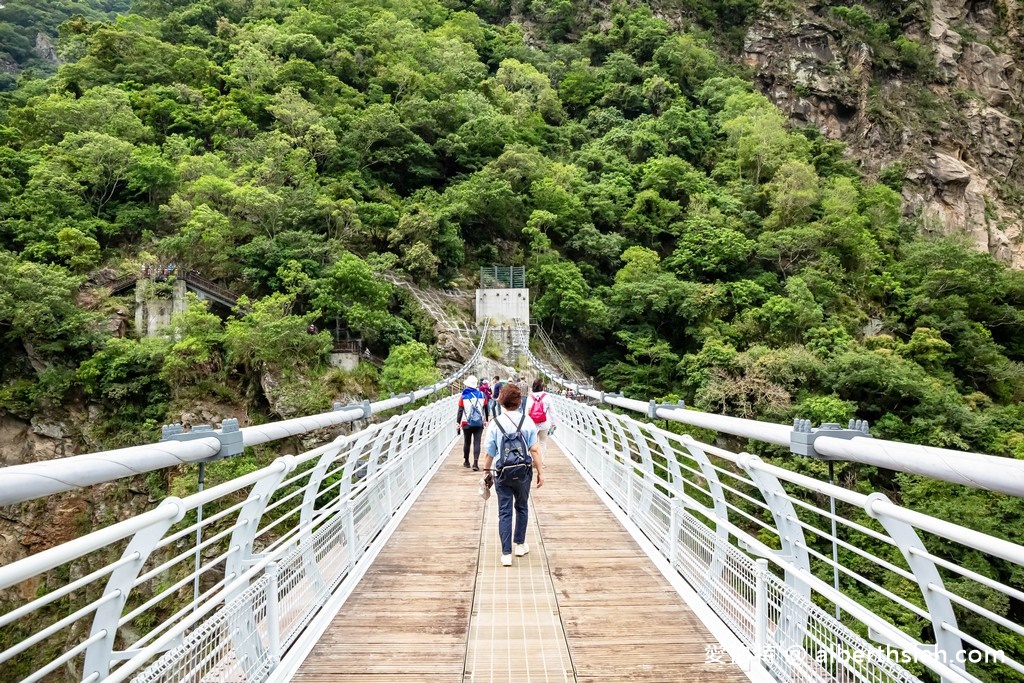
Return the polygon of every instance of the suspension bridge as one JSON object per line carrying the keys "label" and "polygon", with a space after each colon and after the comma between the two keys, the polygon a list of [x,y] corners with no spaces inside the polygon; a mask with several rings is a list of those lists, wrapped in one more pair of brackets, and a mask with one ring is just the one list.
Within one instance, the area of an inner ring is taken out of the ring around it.
{"label": "suspension bridge", "polygon": [[[500,567],[494,502],[479,499],[476,475],[463,468],[455,431],[456,389],[477,364],[488,330],[484,326],[475,353],[463,367],[439,383],[387,400],[342,406],[326,413],[252,427],[166,429],[160,443],[6,468],[0,478],[0,505],[9,506],[162,468],[238,455],[246,448],[349,423],[352,431],[308,452],[281,455],[266,467],[184,498],[168,497],[144,512],[0,567],[0,589],[11,608],[0,617],[0,680],[109,682],[304,681],[947,681],[1021,680],[1024,628],[1011,615],[1022,613],[1024,546],[971,530],[968,520],[944,520],[902,507],[881,492],[852,490],[774,465],[758,453],[861,463],[1015,497],[1024,496],[1024,467],[1020,461],[871,438],[864,424],[782,425],[717,415],[596,391],[531,357],[534,366],[582,400],[553,396],[556,430],[550,442],[543,488],[533,490],[527,553]],[[1006,569],[997,577],[978,571],[979,557]]]}

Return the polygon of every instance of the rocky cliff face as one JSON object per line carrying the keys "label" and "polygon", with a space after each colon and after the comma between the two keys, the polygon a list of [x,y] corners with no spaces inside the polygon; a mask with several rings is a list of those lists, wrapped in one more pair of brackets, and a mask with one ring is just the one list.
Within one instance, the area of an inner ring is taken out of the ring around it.
{"label": "rocky cliff face", "polygon": [[1018,268],[1024,267],[1024,163],[1020,159],[1024,129],[1024,80],[1020,31],[1024,18],[1016,0],[935,0],[915,12],[904,11],[898,28],[904,34],[893,43],[882,44],[854,28],[831,7],[811,2],[788,11],[764,11],[749,30],[744,47],[743,60],[755,70],[759,85],[794,121],[813,125],[829,137],[846,141],[869,175],[897,162],[905,172],[904,205],[907,216],[919,216],[924,230],[944,234],[964,233],[995,257]]}

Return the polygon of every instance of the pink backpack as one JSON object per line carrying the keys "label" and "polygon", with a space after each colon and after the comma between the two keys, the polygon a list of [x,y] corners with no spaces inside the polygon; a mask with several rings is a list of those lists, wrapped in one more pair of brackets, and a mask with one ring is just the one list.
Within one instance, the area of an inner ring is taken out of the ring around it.
{"label": "pink backpack", "polygon": [[538,394],[532,395],[532,401],[529,412],[529,417],[533,420],[535,424],[541,424],[547,421],[547,416],[545,408],[542,401],[545,396],[544,391]]}

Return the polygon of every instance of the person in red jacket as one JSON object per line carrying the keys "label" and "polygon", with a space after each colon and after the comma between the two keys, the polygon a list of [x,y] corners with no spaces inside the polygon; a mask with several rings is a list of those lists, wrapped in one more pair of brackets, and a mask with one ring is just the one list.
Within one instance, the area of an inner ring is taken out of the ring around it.
{"label": "person in red jacket", "polygon": [[485,398],[484,411],[484,420],[486,424],[489,421],[490,417],[489,413],[493,402],[492,397],[491,389],[486,379],[482,379],[480,382],[479,389]]}

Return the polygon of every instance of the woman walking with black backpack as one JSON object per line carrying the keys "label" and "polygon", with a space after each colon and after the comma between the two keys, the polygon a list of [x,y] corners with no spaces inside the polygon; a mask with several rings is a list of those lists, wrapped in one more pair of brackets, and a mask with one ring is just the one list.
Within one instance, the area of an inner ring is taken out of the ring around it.
{"label": "woman walking with black backpack", "polygon": [[[509,383],[503,387],[498,400],[504,409],[503,413],[492,421],[485,440],[484,468],[489,471],[494,468],[494,483],[498,506],[498,528],[501,547],[501,565],[511,567],[514,547],[515,556],[520,557],[530,552],[525,539],[528,520],[528,505],[533,472],[536,472],[536,484],[539,489],[543,484],[543,463],[535,424],[525,413],[519,411],[522,400],[521,390],[515,384]],[[513,533],[513,512],[515,517]]]}

